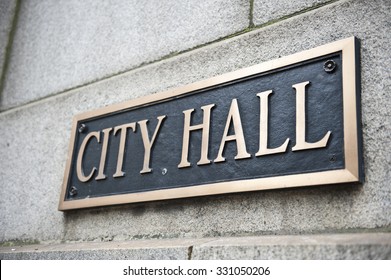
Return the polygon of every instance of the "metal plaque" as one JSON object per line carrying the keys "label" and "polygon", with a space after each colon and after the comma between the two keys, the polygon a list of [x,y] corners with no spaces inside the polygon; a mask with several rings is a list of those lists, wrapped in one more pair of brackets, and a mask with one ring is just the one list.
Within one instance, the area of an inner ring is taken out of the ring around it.
{"label": "metal plaque", "polygon": [[257,190],[353,182],[361,182],[363,177],[361,148],[358,43],[354,37],[336,42],[165,92],[152,95],[78,115],[74,118],[69,153],[61,195],[59,210],[64,210],[97,206]]}

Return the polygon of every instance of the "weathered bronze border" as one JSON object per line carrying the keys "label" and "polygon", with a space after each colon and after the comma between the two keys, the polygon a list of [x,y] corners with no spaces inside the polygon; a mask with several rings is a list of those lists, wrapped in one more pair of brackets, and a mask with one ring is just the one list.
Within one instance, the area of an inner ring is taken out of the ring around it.
{"label": "weathered bronze border", "polygon": [[[358,53],[358,42],[355,36],[274,60],[205,80],[174,89],[117,104],[93,111],[80,114],[74,117],[73,122],[68,156],[58,210],[66,210],[118,204],[130,203],[219,194],[304,186],[357,182],[361,182],[363,177],[361,165],[361,140],[358,133],[359,129],[360,102],[359,97],[360,91]],[[65,201],[67,186],[70,173],[75,136],[78,121],[92,118],[113,112],[160,101],[168,100],[194,91],[250,76],[326,55],[342,51],[343,104],[344,145],[345,157],[345,169],[308,173],[232,181],[178,188],[157,190],[139,193],[124,194],[93,198],[88,198],[79,200]]]}

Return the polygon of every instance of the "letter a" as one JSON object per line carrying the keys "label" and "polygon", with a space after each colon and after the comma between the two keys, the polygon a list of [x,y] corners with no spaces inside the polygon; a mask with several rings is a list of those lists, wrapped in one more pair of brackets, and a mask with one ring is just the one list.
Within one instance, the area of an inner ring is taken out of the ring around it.
{"label": "letter a", "polygon": [[[246,147],[245,140],[241,120],[238,106],[237,99],[232,99],[231,106],[228,115],[224,132],[219,150],[218,155],[214,162],[222,162],[226,159],[222,156],[224,149],[226,141],[235,141],[237,146],[237,154],[234,159],[240,159],[249,158],[252,156],[246,151]],[[227,135],[232,121],[235,133],[235,134],[231,135]]]}

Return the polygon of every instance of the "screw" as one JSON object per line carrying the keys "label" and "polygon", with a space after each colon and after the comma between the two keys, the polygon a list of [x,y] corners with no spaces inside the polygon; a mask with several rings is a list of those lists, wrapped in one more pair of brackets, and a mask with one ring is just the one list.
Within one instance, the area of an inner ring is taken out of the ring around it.
{"label": "screw", "polygon": [[81,124],[78,129],[79,133],[82,133],[86,131],[86,125],[85,124]]}
{"label": "screw", "polygon": [[327,73],[331,73],[335,70],[337,65],[336,64],[333,60],[327,60],[324,64],[323,69],[324,67],[324,69]]}
{"label": "screw", "polygon": [[334,155],[331,155],[329,159],[331,163],[332,162],[335,162],[336,160],[336,155],[332,154]]}
{"label": "screw", "polygon": [[74,186],[71,187],[69,192],[70,196],[76,196],[77,194],[77,188]]}
{"label": "screw", "polygon": [[163,168],[162,171],[162,175],[166,175],[168,171],[166,168]]}

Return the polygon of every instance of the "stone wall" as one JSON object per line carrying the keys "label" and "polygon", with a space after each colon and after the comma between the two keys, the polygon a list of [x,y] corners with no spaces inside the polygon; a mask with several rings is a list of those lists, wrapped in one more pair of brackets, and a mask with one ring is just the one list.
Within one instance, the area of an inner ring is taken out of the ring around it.
{"label": "stone wall", "polygon": [[[0,237],[2,258],[72,258],[72,252],[80,252],[75,258],[93,258],[89,252],[95,248],[102,249],[102,258],[120,258],[114,248],[126,248],[129,258],[186,258],[190,255],[196,258],[256,258],[326,258],[328,251],[333,258],[355,258],[352,252],[359,251],[358,258],[391,258],[391,149],[391,120],[390,115],[391,67],[391,2],[387,0],[312,0],[284,1],[261,0],[149,1],[58,1],[50,0],[22,1],[0,0],[0,131]],[[298,52],[355,35],[361,42],[362,120],[365,172],[366,179],[363,185],[351,184],[265,191],[183,199],[61,212],[57,210],[67,155],[72,119],[75,114],[159,92]],[[133,247],[144,251],[139,256]]]}

